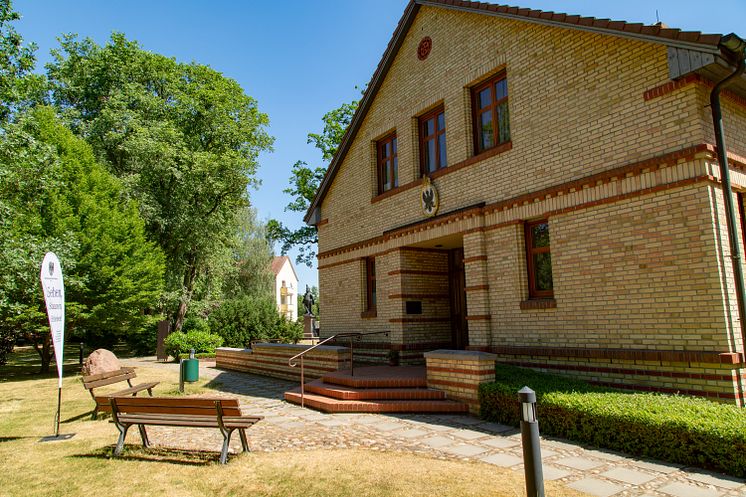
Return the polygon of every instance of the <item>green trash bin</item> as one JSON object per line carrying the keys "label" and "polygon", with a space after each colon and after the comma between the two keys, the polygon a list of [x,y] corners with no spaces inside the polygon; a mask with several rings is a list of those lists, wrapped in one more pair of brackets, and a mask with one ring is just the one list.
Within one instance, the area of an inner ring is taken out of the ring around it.
{"label": "green trash bin", "polygon": [[194,382],[198,381],[199,377],[199,359],[187,359],[182,362],[182,370],[183,380],[186,382]]}

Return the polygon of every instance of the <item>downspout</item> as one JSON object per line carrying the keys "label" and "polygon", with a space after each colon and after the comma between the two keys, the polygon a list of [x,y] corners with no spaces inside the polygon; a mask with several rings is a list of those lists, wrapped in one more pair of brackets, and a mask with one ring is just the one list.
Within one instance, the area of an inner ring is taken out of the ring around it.
{"label": "downspout", "polygon": [[[736,219],[725,140],[720,99],[720,92],[743,74],[746,69],[746,42],[732,33],[722,37],[719,45],[724,54],[729,58],[731,62],[735,61],[736,65],[735,71],[715,85],[710,95],[710,100],[719,166],[726,211],[727,228],[729,236],[732,264],[735,283],[742,342],[744,353],[743,357],[746,357],[746,318],[745,311],[746,307],[744,278],[741,260],[740,246],[736,226]],[[744,393],[742,384],[739,380],[739,386],[742,395]],[[739,404],[744,401],[742,399],[738,399]]]}

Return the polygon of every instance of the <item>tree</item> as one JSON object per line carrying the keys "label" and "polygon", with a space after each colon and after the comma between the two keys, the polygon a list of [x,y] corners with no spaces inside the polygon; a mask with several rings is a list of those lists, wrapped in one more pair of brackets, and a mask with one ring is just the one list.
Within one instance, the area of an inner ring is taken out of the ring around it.
{"label": "tree", "polygon": [[159,248],[146,240],[144,224],[134,200],[124,198],[122,184],[96,161],[91,147],[60,123],[51,107],[38,107],[20,116],[0,137],[0,206],[4,213],[0,226],[0,266],[8,269],[0,282],[0,330],[4,336],[17,329],[33,344],[42,359],[42,371],[48,371],[51,359],[50,338],[38,276],[40,263],[46,251],[54,250],[60,258],[65,273],[67,329],[72,335],[85,336],[89,343],[108,343],[143,331],[157,318],[147,310],[155,308],[162,293],[164,258]]}
{"label": "tree", "polygon": [[237,213],[248,205],[248,187],[258,185],[255,177],[258,153],[271,148],[272,139],[266,132],[268,117],[259,111],[255,100],[246,95],[238,83],[203,65],[179,63],[172,59],[143,50],[137,43],[115,32],[107,45],[99,46],[89,39],[79,40],[74,36],[63,37],[60,49],[53,52],[55,61],[47,66],[54,101],[74,130],[91,144],[100,160],[127,185],[129,194],[138,200],[150,240],[157,242],[166,255],[166,294],[162,300],[176,330],[180,329],[196,290],[216,288],[211,279],[222,272],[213,269],[225,261],[239,224]]}
{"label": "tree", "polygon": [[20,15],[12,9],[12,0],[0,0],[0,123],[5,123],[18,108],[26,108],[33,102],[42,101],[45,89],[44,80],[42,76],[32,74],[36,61],[34,53],[37,48],[35,44],[23,45],[23,39],[15,30],[12,23],[20,19]]}
{"label": "tree", "polygon": [[266,235],[266,226],[258,220],[255,209],[248,207],[239,212],[239,223],[231,260],[233,270],[226,280],[223,295],[227,298],[239,298],[243,296],[274,296],[275,275],[271,272],[272,250]]}
{"label": "tree", "polygon": [[[290,185],[284,192],[294,197],[284,210],[296,212],[306,212],[313,200],[330,162],[335,154],[358,106],[359,100],[343,104],[338,108],[326,113],[323,117],[324,127],[321,133],[309,133],[307,143],[311,143],[322,152],[323,165],[313,168],[303,161],[296,162],[292,168],[292,173],[289,179]],[[293,247],[298,247],[300,253],[296,258],[296,263],[311,266],[315,257],[315,247],[318,240],[316,226],[303,226],[296,229],[292,229],[273,219],[268,222],[267,228],[270,238],[281,243],[281,254],[285,254]]]}

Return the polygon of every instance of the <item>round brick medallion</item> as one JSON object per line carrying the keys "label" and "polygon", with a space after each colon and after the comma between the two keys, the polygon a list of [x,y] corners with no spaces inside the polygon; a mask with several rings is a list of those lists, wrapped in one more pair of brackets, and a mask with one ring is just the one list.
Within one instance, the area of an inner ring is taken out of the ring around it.
{"label": "round brick medallion", "polygon": [[430,53],[432,46],[432,41],[430,37],[426,36],[420,42],[417,49],[417,55],[419,60],[425,60]]}

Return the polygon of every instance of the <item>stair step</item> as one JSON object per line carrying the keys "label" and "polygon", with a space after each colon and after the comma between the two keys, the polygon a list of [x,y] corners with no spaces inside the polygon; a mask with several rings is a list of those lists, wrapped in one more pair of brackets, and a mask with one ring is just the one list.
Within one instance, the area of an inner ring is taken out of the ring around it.
{"label": "stair step", "polygon": [[446,398],[445,393],[442,391],[424,388],[360,388],[342,386],[326,383],[320,380],[316,380],[305,384],[305,391],[311,393],[343,400],[442,400]]}
{"label": "stair step", "polygon": [[[338,413],[342,412],[349,413],[355,412],[360,413],[391,413],[395,412],[404,413],[463,413],[468,412],[468,407],[464,404],[448,400],[341,400],[310,393],[305,393],[305,406],[329,413]],[[285,393],[285,400],[295,404],[301,405],[301,397],[299,388]]]}
{"label": "stair step", "polygon": [[353,376],[349,370],[341,370],[326,374],[322,378],[324,383],[356,388],[427,388],[427,382],[424,367],[420,366],[401,366],[393,368],[377,367],[367,367],[355,368]]}

